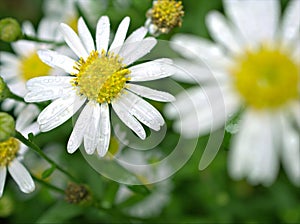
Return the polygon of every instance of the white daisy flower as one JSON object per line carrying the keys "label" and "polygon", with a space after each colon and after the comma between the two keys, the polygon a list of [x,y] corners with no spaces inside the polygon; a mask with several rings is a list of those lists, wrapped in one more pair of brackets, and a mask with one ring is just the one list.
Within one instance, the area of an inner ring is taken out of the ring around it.
{"label": "white daisy flower", "polygon": [[[49,75],[61,75],[63,74],[61,70],[51,68],[42,62],[37,55],[37,49],[47,49],[51,47],[51,45],[24,40],[20,40],[11,44],[11,46],[16,54],[2,51],[0,60],[1,64],[1,75],[6,82],[10,90],[15,94],[24,97],[27,91],[25,85],[26,81],[34,77]],[[22,29],[26,35],[35,36],[41,39],[46,40],[56,41],[57,28],[58,24],[55,20],[43,19],[40,23],[36,33],[33,26],[30,22],[24,22]],[[2,109],[8,111],[15,108],[14,112],[16,116],[24,116],[19,119],[20,122],[29,119],[33,120],[38,115],[39,111],[38,109],[31,106],[29,107],[25,104],[11,99],[7,99],[2,104]],[[60,48],[61,51],[64,48]]]}
{"label": "white daisy flower", "polygon": [[[195,105],[186,105],[183,94],[178,96],[175,105],[183,116],[174,126],[181,128],[190,136],[200,135],[224,126],[225,122],[242,107],[244,111],[241,116],[238,133],[233,137],[229,158],[229,171],[232,177],[239,179],[246,176],[252,184],[262,183],[267,185],[273,182],[278,172],[279,166],[279,156],[282,160],[283,165],[289,177],[294,184],[300,185],[300,160],[299,137],[300,118],[299,87],[300,37],[299,33],[300,19],[300,0],[290,1],[280,22],[280,6],[279,1],[233,0],[224,0],[224,8],[228,19],[218,12],[211,12],[207,17],[207,24],[212,37],[217,42],[215,43],[189,35],[179,35],[174,38],[173,47],[190,61],[178,60],[173,63],[185,69],[186,74],[193,74],[189,76],[181,76],[184,72],[176,74],[182,80],[203,82],[202,88],[194,87],[188,91]],[[165,112],[174,119],[179,113],[170,104]],[[296,120],[298,127],[293,126]],[[191,109],[196,106],[196,111]],[[196,118],[200,122],[195,122]]]}
{"label": "white daisy flower", "polygon": [[[9,172],[12,177],[19,187],[22,192],[27,193],[34,191],[35,185],[31,176],[27,169],[23,165],[21,162],[25,153],[29,149],[17,139],[12,137],[7,140],[3,142],[0,142],[0,197],[2,197],[3,192],[6,179],[7,171]],[[26,136],[30,133],[36,134],[40,131],[37,123],[22,122],[23,126],[21,124],[17,130],[23,135]],[[18,117],[16,122],[21,123],[17,121],[21,118]]]}
{"label": "white daisy flower", "polygon": [[85,17],[91,25],[95,25],[99,17],[102,13],[107,8],[108,2],[107,0],[53,0],[49,1],[44,1],[43,10],[45,14],[46,18],[53,18],[69,25],[73,30],[77,30],[77,22],[79,18],[79,13],[76,4],[78,4],[78,6],[83,13]]}
{"label": "white daisy flower", "polygon": [[79,109],[83,107],[66,147],[69,153],[75,152],[83,141],[85,149],[88,154],[93,154],[96,148],[99,155],[104,156],[108,149],[111,131],[109,103],[120,119],[142,139],[146,138],[145,130],[138,120],[154,130],[159,130],[164,123],[163,117],[152,105],[138,96],[139,95],[151,99],[165,102],[174,100],[173,95],[131,83],[159,79],[172,75],[168,72],[172,67],[172,61],[168,59],[160,59],[132,66],[130,65],[148,53],[157,43],[156,39],[151,37],[145,38],[147,31],[144,27],[139,28],[125,40],[130,20],[129,17],[124,18],[117,31],[113,41],[108,49],[110,26],[109,19],[106,15],[98,20],[96,32],[96,46],[84,21],[81,17],[78,22],[78,36],[67,24],[61,24],[61,30],[68,45],[80,59],[76,61],[69,57],[50,50],[42,50],[38,52],[42,61],[51,66],[61,68],[73,76],[50,76],[34,78],[27,82],[27,87],[29,91],[25,97],[27,102],[39,102],[47,100],[55,100],[42,111],[38,118],[41,131],[45,132],[54,129],[74,115]]}

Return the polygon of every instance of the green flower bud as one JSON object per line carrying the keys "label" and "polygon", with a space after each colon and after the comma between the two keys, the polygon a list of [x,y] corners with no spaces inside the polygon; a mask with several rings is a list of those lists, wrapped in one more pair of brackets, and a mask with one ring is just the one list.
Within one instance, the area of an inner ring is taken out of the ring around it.
{"label": "green flower bud", "polygon": [[12,42],[22,38],[22,31],[19,23],[15,19],[11,18],[5,18],[0,20],[0,39],[3,41],[8,42]]}
{"label": "green flower bud", "polygon": [[0,75],[0,101],[4,100],[4,99],[8,98],[8,97],[10,93],[10,91],[2,77]]}
{"label": "green flower bud", "polygon": [[14,118],[10,115],[6,113],[2,112],[0,112],[0,142],[6,141],[8,139],[13,136],[14,136],[15,132],[15,123]]}

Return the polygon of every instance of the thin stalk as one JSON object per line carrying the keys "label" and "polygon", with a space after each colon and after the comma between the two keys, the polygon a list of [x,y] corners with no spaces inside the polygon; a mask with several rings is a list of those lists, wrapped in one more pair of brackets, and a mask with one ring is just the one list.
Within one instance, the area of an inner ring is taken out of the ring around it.
{"label": "thin stalk", "polygon": [[34,143],[25,138],[20,132],[16,131],[16,133],[15,137],[19,140],[24,144],[35,151],[43,158],[49,163],[53,166],[57,167],[55,168],[57,169],[72,179],[73,181],[78,182],[78,180],[72,175],[67,171],[57,164],[42,151],[39,146],[38,146]]}
{"label": "thin stalk", "polygon": [[53,190],[62,194],[65,194],[65,191],[64,190],[53,185],[49,183],[44,180],[32,175],[33,179],[39,183],[47,187],[52,190]]}
{"label": "thin stalk", "polygon": [[57,46],[61,46],[65,44],[65,42],[57,42],[49,40],[42,39],[37,37],[31,36],[24,34],[23,33],[23,38],[21,39],[26,40],[40,43],[49,44],[55,45]]}

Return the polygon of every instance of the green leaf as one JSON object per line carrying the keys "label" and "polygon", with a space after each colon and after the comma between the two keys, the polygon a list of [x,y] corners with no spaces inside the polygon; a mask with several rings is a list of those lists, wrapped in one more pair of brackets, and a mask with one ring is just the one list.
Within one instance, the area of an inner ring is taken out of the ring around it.
{"label": "green leaf", "polygon": [[103,207],[107,208],[111,208],[115,200],[116,195],[119,189],[120,184],[116,182],[110,181],[109,181],[108,185],[101,203]]}
{"label": "green leaf", "polygon": [[42,176],[41,174],[42,179],[46,179],[47,178],[55,171],[56,167],[57,166],[53,165],[51,167],[43,171]]}
{"label": "green leaf", "polygon": [[29,133],[28,136],[29,141],[33,142],[34,141],[34,137],[35,137],[33,133]]}
{"label": "green leaf", "polygon": [[84,212],[84,209],[80,206],[66,203],[65,201],[60,201],[46,211],[43,214],[36,222],[37,223],[62,223],[71,219],[77,216],[78,216]]}
{"label": "green leaf", "polygon": [[145,195],[147,195],[151,193],[150,189],[145,185],[126,185],[128,189],[129,188],[132,191],[138,194]]}

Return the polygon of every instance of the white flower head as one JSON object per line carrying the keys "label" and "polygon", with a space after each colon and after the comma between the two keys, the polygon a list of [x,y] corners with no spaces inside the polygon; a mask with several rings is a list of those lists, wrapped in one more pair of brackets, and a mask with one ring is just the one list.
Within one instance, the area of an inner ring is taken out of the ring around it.
{"label": "white flower head", "polygon": [[[132,172],[145,187],[149,188],[151,192],[140,200],[125,208],[124,212],[136,217],[144,218],[148,218],[158,216],[162,211],[166,207],[170,200],[170,194],[173,187],[173,183],[169,178],[159,182],[153,183],[153,179],[160,179],[164,174],[169,172],[172,168],[171,165],[166,163],[164,166],[157,166],[156,162],[160,161],[164,155],[157,151],[152,151],[145,152],[129,149],[122,152],[118,159],[120,159],[120,165]],[[125,185],[121,185],[117,193],[116,200],[117,204],[123,203],[128,200],[133,196],[134,197],[135,193],[128,189]],[[152,166],[143,167],[147,164]]]}
{"label": "white flower head", "polygon": [[97,21],[102,12],[107,8],[108,2],[107,0],[52,0],[50,1],[44,1],[43,10],[47,18],[52,18],[58,20],[67,24],[75,30],[77,29],[77,22],[79,18],[79,13],[77,7],[81,10],[85,17],[88,21],[87,22],[92,24],[93,26]]}
{"label": "white flower head", "polygon": [[[8,52],[1,51],[0,65],[1,75],[6,82],[10,90],[15,94],[24,97],[27,91],[26,88],[26,83],[30,78],[48,75],[60,75],[64,74],[60,70],[52,68],[42,62],[39,58],[37,52],[40,49],[47,49],[54,46],[53,45],[24,40],[20,40],[15,42],[11,45],[15,53],[15,54]],[[41,19],[36,33],[33,26],[29,21],[24,21],[22,28],[23,32],[27,35],[45,40],[56,41],[58,23],[51,19]],[[14,109],[14,114],[19,117],[20,116],[19,122],[30,122],[37,117],[39,111],[37,107],[29,106],[23,103],[10,99],[6,99],[2,104],[2,109],[8,111]]]}
{"label": "white flower head", "polygon": [[[174,63],[183,68],[188,76],[181,72],[175,75],[182,81],[195,81],[203,83],[202,88],[196,87],[189,90],[194,103],[190,105],[185,105],[185,99],[179,95],[175,104],[183,116],[182,120],[178,120],[175,125],[176,128],[182,128],[190,137],[200,135],[224,126],[227,120],[243,107],[244,112],[238,125],[238,132],[233,138],[229,157],[229,171],[232,177],[239,179],[246,176],[252,184],[262,183],[269,186],[274,180],[279,168],[279,156],[293,184],[300,185],[300,159],[299,136],[300,119],[299,112],[300,105],[299,98],[300,76],[300,36],[299,32],[300,20],[300,1],[296,0],[290,2],[280,22],[280,1],[263,1],[249,0],[245,1],[229,0],[223,0],[224,8],[228,19],[218,12],[212,12],[208,14],[206,22],[212,37],[216,43],[189,35],[181,35],[175,36],[172,47],[190,60],[177,59]],[[170,104],[165,112],[174,119],[179,115]],[[191,109],[195,106],[197,107],[196,111]],[[294,122],[298,124],[296,128]]]}
{"label": "white flower head", "polygon": [[[31,176],[28,171],[21,162],[25,153],[29,149],[25,145],[15,138],[11,136],[9,139],[3,142],[0,142],[0,197],[2,197],[5,183],[6,179],[7,171],[9,172],[13,179],[17,184],[21,191],[25,193],[30,193],[34,191],[35,185]],[[16,123],[20,123],[18,130],[22,135],[26,136],[30,133],[37,134],[39,131],[38,125],[36,122],[32,123],[24,122],[20,122],[18,116]]]}
{"label": "white flower head", "polygon": [[27,102],[39,102],[47,100],[55,100],[42,111],[38,118],[41,131],[45,132],[54,129],[74,115],[79,109],[83,107],[68,142],[67,149],[69,153],[75,152],[83,141],[85,149],[88,154],[93,154],[97,148],[98,155],[104,156],[108,149],[111,131],[110,118],[110,105],[120,119],[142,139],[146,138],[145,130],[138,120],[152,129],[157,130],[164,124],[164,120],[160,113],[150,104],[137,95],[154,100],[167,102],[174,100],[173,96],[165,92],[155,90],[132,83],[136,82],[153,80],[163,78],[171,75],[172,61],[168,59],[160,59],[132,66],[130,65],[148,53],[156,44],[156,39],[152,37],[145,38],[147,31],[144,27],[137,29],[125,40],[130,21],[129,16],[123,19],[109,48],[110,23],[108,16],[102,16],[97,23],[96,34],[96,46],[83,18],[78,19],[78,36],[67,24],[61,24],[61,30],[68,45],[80,59],[76,61],[69,57],[50,50],[40,50],[39,55],[41,60],[50,66],[61,68],[72,76],[50,76],[34,78],[27,82],[27,87],[29,91],[25,97]]}

